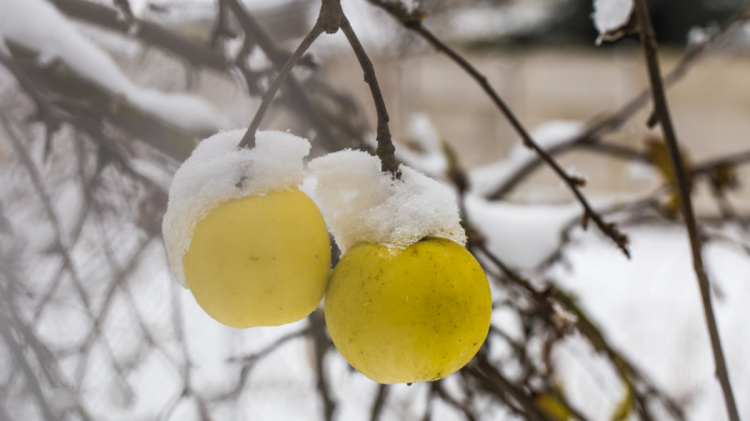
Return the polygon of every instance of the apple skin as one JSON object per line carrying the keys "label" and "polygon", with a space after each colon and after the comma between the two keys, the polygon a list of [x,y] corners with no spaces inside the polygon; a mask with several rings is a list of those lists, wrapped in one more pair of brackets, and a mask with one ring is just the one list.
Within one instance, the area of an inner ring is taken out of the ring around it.
{"label": "apple skin", "polygon": [[327,326],[334,344],[344,358],[356,369],[374,381],[385,384],[438,380],[460,369],[476,354],[488,334],[492,307],[489,284],[481,266],[465,248],[447,239],[429,237],[402,250],[371,243],[359,243],[345,253],[332,273],[325,299],[325,313]]}
{"label": "apple skin", "polygon": [[223,324],[237,328],[260,326],[275,326],[297,321],[309,315],[319,304],[324,294],[330,272],[330,241],[323,217],[314,202],[299,189],[293,188],[287,190],[272,192],[262,196],[248,196],[221,204],[196,224],[189,247],[183,258],[183,266],[187,283],[196,300],[206,313]]}

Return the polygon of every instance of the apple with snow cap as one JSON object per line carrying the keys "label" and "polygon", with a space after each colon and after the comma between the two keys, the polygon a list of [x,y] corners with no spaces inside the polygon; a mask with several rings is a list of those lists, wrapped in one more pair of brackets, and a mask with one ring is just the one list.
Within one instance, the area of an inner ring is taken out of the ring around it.
{"label": "apple with snow cap", "polygon": [[381,173],[378,159],[360,151],[341,151],[312,161],[309,166],[319,173],[316,193],[327,221],[343,254],[331,276],[325,298],[325,319],[333,342],[343,357],[356,369],[374,381],[387,384],[438,380],[460,369],[476,354],[488,333],[492,306],[488,281],[479,263],[463,246],[465,238],[452,192],[445,186],[405,166],[400,166],[402,177],[395,180],[388,174]]}
{"label": "apple with snow cap", "polygon": [[223,324],[238,328],[280,325],[300,320],[310,314],[322,300],[330,271],[330,244],[326,226],[320,211],[312,200],[298,188],[304,177],[302,159],[309,152],[310,146],[307,140],[283,132],[258,132],[254,149],[237,148],[244,131],[231,131],[216,135],[201,142],[191,156],[176,173],[171,187],[168,208],[163,221],[163,229],[172,271],[180,284],[189,288],[198,303],[206,313]]}

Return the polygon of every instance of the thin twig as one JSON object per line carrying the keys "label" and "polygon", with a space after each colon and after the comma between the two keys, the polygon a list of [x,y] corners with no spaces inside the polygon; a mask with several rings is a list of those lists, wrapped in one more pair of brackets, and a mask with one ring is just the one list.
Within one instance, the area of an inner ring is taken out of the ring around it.
{"label": "thin twig", "polygon": [[658,119],[668,148],[680,195],[681,208],[689,236],[694,269],[697,276],[707,325],[716,367],[716,373],[723,392],[728,415],[731,421],[739,421],[739,416],[730,382],[711,299],[710,283],[703,264],[701,240],[694,215],[690,192],[690,184],[680,152],[676,134],[673,126],[662,80],[658,55],[658,48],[653,27],[651,21],[646,0],[635,0],[635,9],[641,31],[641,38],[647,65],[653,98],[655,115]]}
{"label": "thin twig", "polygon": [[533,421],[553,421],[534,404],[533,400],[526,391],[512,383],[489,362],[485,354],[480,351],[470,363],[461,370],[470,375],[481,382],[488,390],[493,391],[498,395],[505,394],[509,395],[521,408],[514,408],[520,409],[520,413],[526,420]]}
{"label": "thin twig", "polygon": [[325,319],[322,311],[316,310],[309,316],[309,331],[314,347],[315,369],[317,380],[317,389],[323,402],[324,418],[327,421],[332,421],[336,405],[331,393],[329,381],[326,374],[325,365],[325,357],[332,344],[327,336],[325,325]]}
{"label": "thin twig", "polygon": [[[239,147],[246,147],[250,148],[254,147],[255,139],[255,134],[266,111],[270,105],[278,90],[284,82],[296,63],[303,55],[316,39],[324,32],[331,34],[337,32],[344,16],[340,4],[340,0],[322,0],[320,12],[315,24],[309,33],[303,40],[281,70],[272,84],[263,96],[262,102],[245,134],[240,142]],[[230,5],[236,13],[240,11],[245,13],[244,19],[247,21],[248,17],[242,6],[238,4],[237,0],[233,0]]]}
{"label": "thin twig", "polygon": [[377,154],[381,161],[381,171],[391,173],[394,178],[400,178],[400,173],[398,170],[398,164],[395,158],[395,148],[392,142],[391,135],[388,124],[389,118],[383,96],[376,77],[373,65],[347,19],[344,17],[341,23],[341,29],[346,36],[357,58],[364,73],[364,80],[369,86],[375,103],[377,116]]}
{"label": "thin twig", "polygon": [[[650,103],[650,93],[649,89],[644,89],[619,109],[605,117],[597,120],[581,133],[549,149],[548,154],[555,156],[572,149],[596,143],[604,135],[618,129],[641,109]],[[711,35],[707,41],[689,50],[671,72],[664,77],[664,87],[671,87],[684,78],[694,64],[708,52],[712,46],[719,44],[727,39],[738,29],[742,27],[742,23],[747,20],[747,5],[741,11],[726,21],[717,32]],[[507,178],[486,197],[490,199],[497,200],[505,196],[543,164],[541,157],[535,157],[520,168],[511,176]]]}
{"label": "thin twig", "polygon": [[582,179],[569,175],[550,154],[536,143],[512,111],[491,85],[485,76],[463,57],[440,40],[431,32],[422,25],[422,13],[415,11],[409,12],[402,3],[388,3],[378,0],[370,0],[370,2],[384,9],[407,27],[421,36],[436,49],[445,54],[476,81],[521,137],[525,146],[535,151],[538,156],[550,166],[553,170],[568,187],[584,209],[584,213],[582,223],[585,229],[589,220],[593,221],[600,231],[612,240],[629,259],[628,236],[621,232],[614,224],[605,222],[601,216],[590,204],[580,190],[584,183]]}
{"label": "thin twig", "polygon": [[0,335],[10,349],[16,364],[21,368],[25,376],[25,381],[27,386],[37,401],[44,418],[49,421],[53,421],[58,419],[52,411],[45,397],[38,379],[23,353],[23,349],[22,345],[16,342],[10,329],[10,321],[5,319],[0,313]]}
{"label": "thin twig", "polygon": [[[307,95],[301,84],[291,73],[286,79],[285,91],[290,95],[291,103],[308,121],[317,133],[316,138],[330,142],[338,148],[352,147],[352,145],[335,132],[331,131],[324,118]],[[247,43],[250,37],[269,59],[275,68],[280,71],[284,66],[290,56],[286,52],[282,52],[274,43],[270,36],[257,21],[238,0],[225,0],[235,16],[245,35]],[[243,63],[238,65],[244,73],[248,70]],[[304,60],[303,56],[300,60]]]}
{"label": "thin twig", "polygon": [[291,71],[298,60],[310,46],[316,38],[324,32],[322,26],[318,20],[309,33],[303,40],[297,49],[287,62],[263,96],[263,99],[251,123],[241,141],[239,147],[253,148],[255,145],[255,134],[268,108],[271,104],[277,92]]}
{"label": "thin twig", "polygon": [[389,389],[389,385],[385,384],[380,384],[378,388],[372,408],[370,417],[370,421],[379,421],[385,404]]}

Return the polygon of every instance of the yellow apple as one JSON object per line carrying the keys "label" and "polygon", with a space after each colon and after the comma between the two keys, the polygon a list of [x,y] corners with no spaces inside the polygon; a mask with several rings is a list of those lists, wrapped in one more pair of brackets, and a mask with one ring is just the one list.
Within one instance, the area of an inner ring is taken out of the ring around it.
{"label": "yellow apple", "polygon": [[327,229],[319,209],[307,195],[296,188],[272,192],[261,196],[248,196],[221,204],[196,224],[189,247],[182,260],[186,282],[199,305],[211,316],[221,323],[238,328],[281,325],[299,320],[310,314],[320,302],[325,291],[330,271],[330,244]]}
{"label": "yellow apple", "polygon": [[492,307],[489,284],[481,267],[472,255],[460,245],[447,239],[429,237],[402,250],[371,243],[359,243],[345,253],[332,273],[325,299],[325,318],[332,340],[341,354],[352,366],[371,379],[386,384],[437,380],[455,372],[469,362],[479,349],[488,332]]}

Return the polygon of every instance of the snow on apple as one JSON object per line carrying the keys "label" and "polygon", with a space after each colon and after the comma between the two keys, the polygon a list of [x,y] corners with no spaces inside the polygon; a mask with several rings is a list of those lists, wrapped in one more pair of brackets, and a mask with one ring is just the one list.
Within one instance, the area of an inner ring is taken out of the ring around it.
{"label": "snow on apple", "polygon": [[196,223],[221,203],[251,195],[261,195],[298,186],[302,183],[305,175],[302,160],[309,152],[311,146],[307,140],[288,133],[269,131],[256,133],[256,147],[252,149],[237,148],[245,130],[235,130],[220,133],[202,141],[175,174],[169,193],[168,208],[163,221],[163,230],[173,273],[181,285],[187,287],[182,265],[182,258],[189,246]]}
{"label": "snow on apple", "polygon": [[428,236],[442,237],[463,245],[467,239],[461,225],[455,196],[450,188],[404,165],[400,165],[401,179],[393,179],[391,175],[380,171],[380,160],[362,151],[344,150],[311,161],[309,166],[319,174],[316,194],[326,220],[340,249],[344,252],[359,242],[369,242],[402,249]]}

